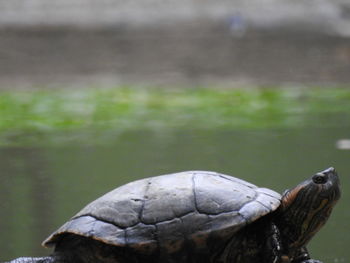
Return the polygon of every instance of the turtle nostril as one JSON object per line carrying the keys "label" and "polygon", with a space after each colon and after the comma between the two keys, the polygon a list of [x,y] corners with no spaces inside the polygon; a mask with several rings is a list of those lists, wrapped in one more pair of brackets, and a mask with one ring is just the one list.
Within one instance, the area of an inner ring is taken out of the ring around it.
{"label": "turtle nostril", "polygon": [[331,167],[329,168],[328,168],[325,170],[319,173],[330,174],[337,174],[336,170],[334,169],[336,168]]}
{"label": "turtle nostril", "polygon": [[319,173],[315,174],[312,178],[313,182],[317,184],[323,184],[327,182],[328,178],[327,174],[323,173]]}

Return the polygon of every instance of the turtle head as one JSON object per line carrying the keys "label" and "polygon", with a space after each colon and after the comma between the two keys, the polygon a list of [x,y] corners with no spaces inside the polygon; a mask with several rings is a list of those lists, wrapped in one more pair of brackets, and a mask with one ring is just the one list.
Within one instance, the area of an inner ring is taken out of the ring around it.
{"label": "turtle head", "polygon": [[303,182],[292,189],[285,191],[282,197],[281,204],[279,211],[279,227],[282,235],[287,241],[289,249],[297,249],[305,245],[313,236],[326,222],[333,208],[340,197],[340,185],[338,176],[336,170],[332,167],[320,172],[318,172],[309,179]]}

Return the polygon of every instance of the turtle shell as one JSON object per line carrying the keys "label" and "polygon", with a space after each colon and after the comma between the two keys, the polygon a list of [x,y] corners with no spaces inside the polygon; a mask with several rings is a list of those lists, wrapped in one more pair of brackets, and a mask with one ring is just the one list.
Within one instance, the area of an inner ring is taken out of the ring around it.
{"label": "turtle shell", "polygon": [[189,171],[148,178],[132,182],[117,188],[97,199],[89,204],[45,240],[43,246],[53,246],[66,232],[95,239],[110,245],[125,247],[132,247],[141,251],[145,249],[151,251],[163,246],[170,250],[175,251],[181,247],[185,240],[191,240],[199,246],[205,247],[206,240],[213,235],[224,239],[230,237],[240,229],[261,217],[275,210],[280,204],[281,195],[267,188],[260,188],[246,181],[230,176],[214,172],[202,171]]}

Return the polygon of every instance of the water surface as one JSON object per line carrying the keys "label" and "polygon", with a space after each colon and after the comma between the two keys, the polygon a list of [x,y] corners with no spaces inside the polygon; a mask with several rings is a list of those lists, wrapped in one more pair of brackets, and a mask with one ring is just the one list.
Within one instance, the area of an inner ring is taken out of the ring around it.
{"label": "water surface", "polygon": [[235,129],[208,130],[204,129],[176,129],[165,132],[145,129],[116,133],[108,145],[81,144],[21,147],[9,146],[0,148],[0,196],[2,201],[0,205],[1,212],[0,223],[0,261],[20,256],[34,256],[50,254],[49,250],[40,247],[41,241],[89,202],[106,192],[120,185],[133,180],[150,176],[186,170],[212,170],[236,176],[261,186],[265,186],[281,192],[285,189],[293,186],[316,172],[331,166],[336,167],[341,177],[343,196],[326,225],[312,241],[309,247],[312,255],[326,262],[349,262],[350,252],[347,247],[350,242],[348,221],[350,216],[347,205],[350,201],[348,190],[350,186],[349,174],[349,151],[336,149],[336,142],[340,139],[349,137],[348,128],[342,127],[330,127],[326,128]]}

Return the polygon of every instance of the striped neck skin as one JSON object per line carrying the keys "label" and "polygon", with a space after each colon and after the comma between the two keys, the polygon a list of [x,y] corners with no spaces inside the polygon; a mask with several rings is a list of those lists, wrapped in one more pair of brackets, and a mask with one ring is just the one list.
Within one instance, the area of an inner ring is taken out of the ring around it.
{"label": "striped neck skin", "polygon": [[339,180],[334,168],[330,168],[315,175],[310,179],[305,181],[294,188],[286,191],[283,195],[276,222],[281,233],[283,246],[286,251],[286,253],[292,256],[295,252],[307,244],[310,240],[326,222],[331,213],[333,207],[340,197]]}

